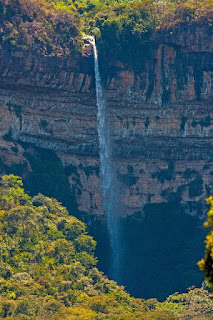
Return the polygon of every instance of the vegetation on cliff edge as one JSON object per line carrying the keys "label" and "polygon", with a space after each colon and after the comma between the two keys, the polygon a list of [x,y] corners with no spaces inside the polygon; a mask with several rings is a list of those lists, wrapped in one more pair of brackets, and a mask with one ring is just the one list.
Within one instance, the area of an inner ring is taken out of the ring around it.
{"label": "vegetation on cliff edge", "polygon": [[10,51],[15,50],[33,51],[45,55],[59,55],[64,54],[69,55],[78,49],[80,44],[80,23],[78,17],[73,13],[62,9],[58,11],[53,4],[49,4],[44,0],[0,0],[0,44],[2,48]]}
{"label": "vegetation on cliff edge", "polygon": [[207,204],[210,205],[210,209],[208,212],[208,218],[204,225],[206,227],[211,229],[206,238],[206,242],[205,240],[206,246],[205,259],[201,259],[198,263],[199,266],[201,270],[205,275],[205,278],[212,288],[213,290],[213,198],[212,196],[207,199],[206,200]]}
{"label": "vegetation on cliff edge", "polygon": [[4,48],[11,50],[15,49],[34,50],[42,54],[49,55],[55,55],[64,54],[69,55],[82,47],[81,34],[82,32],[95,35],[98,41],[99,48],[103,59],[117,59],[131,65],[140,65],[141,58],[146,57],[150,54],[152,34],[162,30],[174,29],[181,25],[188,25],[205,24],[211,27],[213,22],[213,2],[210,0],[165,0],[161,1],[149,0],[111,0],[107,1],[103,0],[0,0],[0,45]]}

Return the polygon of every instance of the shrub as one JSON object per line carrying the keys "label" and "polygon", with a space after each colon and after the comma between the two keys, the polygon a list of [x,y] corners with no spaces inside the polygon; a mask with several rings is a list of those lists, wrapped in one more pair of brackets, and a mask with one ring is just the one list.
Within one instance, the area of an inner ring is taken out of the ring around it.
{"label": "shrub", "polygon": [[16,307],[15,313],[16,315],[20,313],[26,315],[32,316],[36,315],[37,311],[38,311],[38,307],[33,303],[35,302],[25,299],[21,301],[18,304],[17,309]]}
{"label": "shrub", "polygon": [[4,32],[1,40],[1,44],[5,49],[10,50],[18,49],[23,50],[32,50],[44,55],[69,54],[77,49],[79,39],[79,24],[78,20],[75,16],[74,11],[65,9],[64,7],[58,8],[51,4],[49,4],[44,0],[2,0],[0,8],[0,17]]}
{"label": "shrub", "polygon": [[77,253],[78,252],[84,251],[90,254],[92,254],[94,251],[96,247],[96,241],[90,236],[82,234],[77,238],[76,238],[74,242]]}
{"label": "shrub", "polygon": [[21,272],[23,273],[17,273],[14,275],[13,276],[14,281],[26,284],[32,281],[32,280],[31,276],[27,273],[25,272]]}

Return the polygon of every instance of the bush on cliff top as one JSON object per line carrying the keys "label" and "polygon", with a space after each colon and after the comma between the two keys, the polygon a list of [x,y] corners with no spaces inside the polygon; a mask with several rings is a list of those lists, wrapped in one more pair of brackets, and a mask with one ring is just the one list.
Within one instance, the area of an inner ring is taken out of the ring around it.
{"label": "bush on cliff top", "polygon": [[107,1],[99,0],[0,0],[0,43],[4,48],[11,49],[30,49],[46,55],[68,54],[81,47],[80,32],[95,33],[101,52],[103,58],[117,59],[130,64],[138,63],[143,55],[146,56],[150,54],[148,50],[151,34],[155,31],[174,28],[182,24],[187,24],[206,23],[210,25],[213,23],[213,4],[211,0],[165,0],[161,1],[147,0],[111,0]]}
{"label": "bush on cliff top", "polygon": [[211,26],[213,22],[213,2],[209,0],[184,0],[164,1],[142,0],[140,1],[112,1],[110,5],[105,5],[96,14],[95,10],[93,16],[90,16],[88,12],[86,14],[86,21],[88,21],[85,27],[87,32],[93,32],[96,36],[100,50],[102,60],[116,59],[134,66],[138,69],[145,59],[151,55],[152,49],[152,36],[154,32],[172,30],[181,26],[201,24],[204,23]]}
{"label": "bush on cliff top", "polygon": [[79,46],[80,32],[80,27],[79,20],[75,14],[62,9],[56,9],[53,5],[49,4],[44,0],[0,0],[0,45],[7,50],[15,50],[19,49],[24,50],[32,50],[42,54],[50,55],[52,54],[56,55],[65,54],[69,55],[72,52]]}
{"label": "bush on cliff top", "polygon": [[118,59],[123,62],[138,67],[143,59],[150,55],[151,48],[150,43],[152,33],[161,30],[174,29],[181,25],[188,25],[204,23],[211,25],[213,22],[213,2],[210,0],[165,0],[161,1],[149,0],[135,0],[131,1],[127,0],[111,0],[107,1],[97,0],[80,0],[76,1],[68,0],[59,1],[55,0],[47,0],[50,2],[54,2],[56,6],[63,3],[64,7],[68,8],[72,7],[80,18],[82,30],[86,33],[93,33],[97,38],[101,56],[101,60]]}

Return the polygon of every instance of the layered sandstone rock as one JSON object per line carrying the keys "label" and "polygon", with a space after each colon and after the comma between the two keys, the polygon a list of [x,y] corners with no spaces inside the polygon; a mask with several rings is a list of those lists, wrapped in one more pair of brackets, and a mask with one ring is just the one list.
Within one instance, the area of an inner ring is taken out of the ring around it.
{"label": "layered sandstone rock", "polygon": [[[212,192],[213,162],[213,125],[212,121],[213,101],[213,61],[212,32],[208,26],[196,26],[165,33],[160,32],[153,37],[153,52],[149,59],[144,62],[144,66],[141,70],[134,71],[119,62],[110,62],[107,72],[107,80],[105,90],[108,105],[112,137],[114,144],[114,162],[117,168],[117,177],[122,189],[122,198],[125,214],[143,212],[144,205],[152,203],[173,202],[185,204],[187,213],[193,214],[197,212],[192,204],[196,201],[204,202],[204,198]],[[0,65],[0,114],[1,122],[0,133],[3,138],[0,151],[3,162],[14,163],[25,162],[29,172],[30,166],[18,141],[25,142],[52,150],[58,154],[64,167],[73,169],[67,171],[71,193],[75,195],[75,200],[79,211],[91,214],[102,214],[102,206],[99,173],[99,160],[94,73],[92,56],[58,57],[39,57],[33,54],[16,53],[15,55],[0,51],[1,60]]]}

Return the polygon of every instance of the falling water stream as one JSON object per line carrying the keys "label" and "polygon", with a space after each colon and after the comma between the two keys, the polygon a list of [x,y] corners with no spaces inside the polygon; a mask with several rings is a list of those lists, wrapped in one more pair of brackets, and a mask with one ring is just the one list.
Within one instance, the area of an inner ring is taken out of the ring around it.
{"label": "falling water stream", "polygon": [[121,252],[120,225],[120,221],[118,213],[119,209],[119,205],[118,200],[119,197],[117,188],[116,177],[116,171],[114,165],[112,154],[112,142],[110,134],[110,125],[109,116],[110,116],[103,90],[101,82],[98,59],[98,54],[94,37],[90,36],[86,36],[85,39],[91,43],[93,47],[94,53],[94,63],[96,87],[96,95],[98,127],[98,133],[100,153],[100,168],[101,184],[103,204],[103,209],[107,219],[107,225],[112,253],[110,269],[110,277],[119,282],[120,267],[121,261]]}

